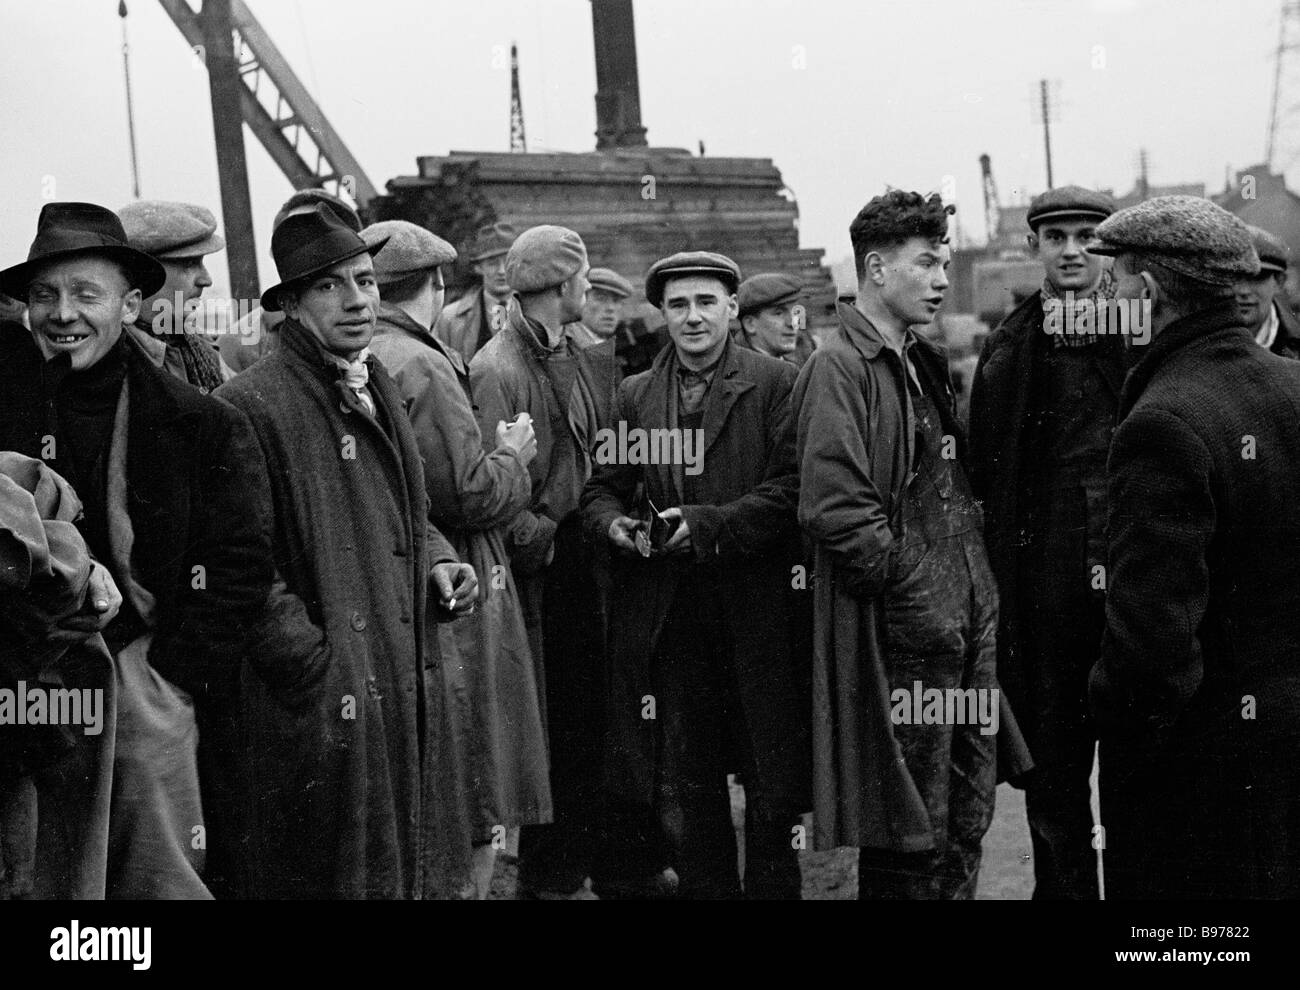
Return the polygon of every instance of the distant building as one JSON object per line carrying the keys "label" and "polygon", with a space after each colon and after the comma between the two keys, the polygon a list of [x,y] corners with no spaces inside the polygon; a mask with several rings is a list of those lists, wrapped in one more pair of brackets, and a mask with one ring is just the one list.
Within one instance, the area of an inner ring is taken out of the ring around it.
{"label": "distant building", "polygon": [[[1288,189],[1282,176],[1271,172],[1267,165],[1261,164],[1247,168],[1237,173],[1235,181],[1220,195],[1213,197],[1215,202],[1247,223],[1257,226],[1277,236],[1290,248],[1293,259],[1300,258],[1300,196]],[[1287,288],[1293,299],[1300,298],[1300,282],[1294,265],[1288,276]]]}

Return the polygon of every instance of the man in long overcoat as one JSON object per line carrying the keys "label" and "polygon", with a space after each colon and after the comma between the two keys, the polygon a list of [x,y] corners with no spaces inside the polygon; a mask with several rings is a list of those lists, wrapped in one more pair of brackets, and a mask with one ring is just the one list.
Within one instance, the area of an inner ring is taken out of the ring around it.
{"label": "man in long overcoat", "polygon": [[[971,400],[971,483],[986,512],[985,541],[999,588],[998,679],[1015,710],[1036,765],[1025,782],[1027,816],[1034,856],[1035,898],[1098,899],[1097,842],[1091,808],[1091,779],[1097,739],[1087,705],[1087,676],[1098,655],[1105,619],[1105,470],[1120,389],[1126,370],[1123,342],[1118,335],[1099,333],[1093,314],[1113,296],[1113,281],[1104,261],[1084,251],[1097,225],[1116,209],[1109,195],[1067,185],[1034,197],[1027,214],[1029,246],[1044,266],[1044,285],[1019,306],[989,335],[976,370]],[[1088,332],[1075,332],[1085,314]]]}
{"label": "man in long overcoat", "polygon": [[52,203],[43,208],[28,261],[0,272],[0,291],[28,300],[32,331],[7,323],[0,334],[0,448],[39,458],[70,482],[86,510],[77,524],[92,555],[110,570],[123,599],[120,613],[102,632],[116,667],[117,718],[105,890],[109,898],[205,898],[206,810],[212,782],[201,801],[198,757],[220,743],[218,727],[229,718],[245,637],[261,613],[271,584],[272,561],[261,508],[267,483],[247,417],[160,370],[124,329],[138,317],[141,300],[161,287],[165,275],[157,261],[129,247],[119,217],[101,206],[82,203]]}
{"label": "man in long overcoat", "polygon": [[[980,536],[982,519],[961,467],[964,447],[943,351],[910,329],[933,320],[947,287],[947,209],[938,198],[895,190],[868,202],[850,227],[859,279],[858,306],[838,305],[841,326],[815,350],[798,378],[793,396],[800,470],[799,520],[815,544],[815,603],[813,695],[814,818],[819,846],[858,844],[860,898],[973,898],[984,834],[992,817],[995,779],[995,737],[1011,730],[995,677],[996,590]],[[946,703],[931,715],[929,692],[958,692],[966,708]],[[1022,751],[1002,772],[1024,770]]]}
{"label": "man in long overcoat", "polygon": [[1231,287],[1260,267],[1244,223],[1200,197],[1159,197],[1117,213],[1098,227],[1096,251],[1114,256],[1120,302],[1150,308],[1150,344],[1135,348],[1137,359],[1125,381],[1108,467],[1109,592],[1101,658],[1091,674],[1090,691],[1100,730],[1100,795],[1107,899],[1300,897],[1300,663],[1300,500],[1300,364],[1259,347],[1244,323]]}
{"label": "man in long overcoat", "polygon": [[266,634],[244,672],[239,727],[243,756],[231,784],[245,789],[241,893],[252,897],[418,898],[471,896],[468,829],[445,700],[437,641],[426,634],[426,610],[439,610],[445,619],[472,609],[477,588],[473,571],[428,521],[428,500],[418,448],[397,387],[365,349],[373,335],[379,298],[369,252],[375,250],[321,204],[311,213],[289,217],[276,230],[271,244],[282,281],[262,295],[265,309],[285,309],[279,348],[218,390],[221,397],[249,415],[270,477],[275,565],[287,586],[266,624]]}
{"label": "man in long overcoat", "polygon": [[506,256],[518,234],[508,223],[497,222],[481,228],[470,248],[470,260],[480,282],[443,310],[435,325],[435,334],[451,351],[460,355],[466,364],[505,326],[511,291],[505,272]]}
{"label": "man in long overcoat", "polygon": [[468,374],[458,354],[448,351],[430,330],[441,306],[443,265],[455,260],[454,248],[436,235],[407,221],[393,220],[376,223],[361,232],[367,243],[387,242],[374,258],[381,296],[376,335],[369,346],[401,390],[423,460],[433,522],[482,579],[475,612],[457,622],[438,624],[443,664],[452,685],[469,809],[474,827],[475,880],[480,899],[489,893],[496,849],[504,847],[505,830],[551,820],[551,800],[538,686],[521,608],[504,543],[505,525],[531,501],[531,481],[526,467],[537,452],[533,428],[526,414],[511,424],[497,423],[495,448],[486,452],[472,404]]}
{"label": "man in long overcoat", "polygon": [[[798,597],[808,595],[794,510],[797,487],[789,398],[794,368],[738,346],[728,336],[740,272],[731,258],[708,252],[685,252],[655,262],[647,277],[647,298],[662,307],[673,340],[650,369],[620,383],[615,421],[602,431],[594,473],[583,494],[583,519],[591,538],[609,542],[616,550],[610,624],[605,782],[618,798],[656,810],[684,898],[733,898],[741,894],[726,774],[741,772],[746,796],[745,897],[799,899],[801,887],[795,825],[805,809],[809,771],[806,643],[800,634]],[[646,559],[632,542],[648,510],[677,527],[662,548]],[[637,442],[654,451],[648,463],[632,446],[619,450],[623,434]],[[656,446],[653,437],[676,436],[678,445]],[[651,509],[636,505],[638,487],[642,487]]]}

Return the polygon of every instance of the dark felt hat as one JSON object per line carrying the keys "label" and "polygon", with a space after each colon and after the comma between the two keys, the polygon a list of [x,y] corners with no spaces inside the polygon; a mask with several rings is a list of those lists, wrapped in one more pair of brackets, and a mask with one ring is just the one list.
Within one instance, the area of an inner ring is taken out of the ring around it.
{"label": "dark felt hat", "polygon": [[764,308],[795,300],[800,296],[803,287],[801,281],[792,275],[781,273],[762,273],[750,277],[740,284],[738,292],[739,317],[743,317],[758,312]]}
{"label": "dark felt hat", "polygon": [[377,254],[384,246],[388,238],[380,239],[369,245],[324,203],[319,203],[313,212],[289,216],[273,231],[271,249],[281,281],[264,292],[261,298],[262,309],[273,312],[280,311],[279,293],[291,283],[329,269],[338,263],[363,253]]}
{"label": "dark felt hat", "polygon": [[1069,185],[1051,189],[1033,198],[1026,216],[1027,223],[1032,231],[1036,231],[1039,225],[1049,220],[1068,217],[1101,221],[1112,215],[1118,206],[1110,195],[1078,186]]}
{"label": "dark felt hat", "polygon": [[37,232],[26,261],[0,272],[0,292],[23,301],[27,299],[28,284],[40,269],[48,263],[82,254],[92,254],[108,258],[121,265],[130,284],[147,297],[158,291],[166,281],[166,272],[162,265],[149,255],[130,247],[120,218],[112,211],[96,204],[73,202],[47,203],[40,212]]}
{"label": "dark felt hat", "polygon": [[645,294],[648,301],[657,308],[662,305],[664,287],[668,279],[696,275],[703,275],[719,278],[732,294],[736,292],[740,282],[740,270],[738,265],[727,256],[718,253],[702,251],[681,252],[657,261],[647,271],[645,282]]}

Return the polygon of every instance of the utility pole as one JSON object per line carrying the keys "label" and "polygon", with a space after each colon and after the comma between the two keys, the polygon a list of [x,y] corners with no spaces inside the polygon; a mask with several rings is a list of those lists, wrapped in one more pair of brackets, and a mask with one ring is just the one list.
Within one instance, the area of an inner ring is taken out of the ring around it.
{"label": "utility pole", "polygon": [[1050,108],[1048,79],[1040,79],[1041,113],[1045,146],[1047,185],[1048,189],[1054,188],[1050,131]]}
{"label": "utility pole", "polygon": [[1280,4],[1279,34],[1275,57],[1275,74],[1267,140],[1266,163],[1274,174],[1283,174],[1294,161],[1296,156],[1294,116],[1297,92],[1300,87],[1300,67],[1297,63],[1297,54],[1300,50],[1300,2],[1285,0]]}
{"label": "utility pole", "polygon": [[1139,151],[1138,165],[1139,163],[1138,192],[1141,201],[1145,201],[1150,195],[1149,176],[1149,167],[1148,154],[1146,149],[1142,147]]}
{"label": "utility pole", "polygon": [[512,42],[511,51],[511,73],[510,152],[515,153],[527,153],[525,129],[519,79],[519,69],[517,49],[517,45]]}
{"label": "utility pole", "polygon": [[141,195],[137,149],[134,120],[133,101],[129,63],[129,47],[127,23],[128,12],[125,0],[119,0],[118,14],[121,21],[122,49],[125,83],[132,178],[133,198],[139,200]]}
{"label": "utility pole", "polygon": [[209,79],[231,292],[236,299],[257,299],[259,285],[240,100],[242,86],[234,43],[230,0],[204,0],[200,14],[205,42],[205,60]]}

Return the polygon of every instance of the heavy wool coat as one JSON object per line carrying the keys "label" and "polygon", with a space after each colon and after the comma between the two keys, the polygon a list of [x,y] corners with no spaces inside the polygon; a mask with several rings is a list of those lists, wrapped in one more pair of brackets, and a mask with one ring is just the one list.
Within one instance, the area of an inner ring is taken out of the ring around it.
{"label": "heavy wool coat", "polygon": [[[916,420],[905,393],[903,362],[856,307],[840,303],[837,310],[841,326],[827,335],[800,372],[793,394],[800,485],[798,520],[814,543],[813,782],[815,837],[819,849],[846,844],[909,852],[931,847],[932,825],[922,798],[906,766],[892,729],[882,596],[888,590],[890,550],[900,532],[903,501],[916,459]],[[955,438],[959,460],[965,455],[964,437],[957,421],[944,350],[919,336],[911,351],[918,373],[946,386],[947,401],[938,404],[945,432]],[[998,738],[999,780],[1026,771],[1030,763],[1021,735],[1003,698]]]}
{"label": "heavy wool coat", "polygon": [[[806,640],[799,633],[800,597],[810,594],[796,572],[804,563],[794,512],[797,489],[789,397],[795,370],[786,364],[728,344],[703,406],[704,458],[694,504],[684,504],[683,465],[610,463],[597,466],[582,495],[583,524],[592,543],[605,544],[610,523],[618,516],[635,514],[634,495],[639,483],[659,510],[681,505],[692,539],[694,566],[717,569],[735,593],[718,622],[725,624],[733,641],[740,696],[762,790],[772,805],[797,810],[805,809],[809,772]],[[606,774],[607,784],[625,799],[650,803],[656,768],[655,723],[642,717],[643,697],[651,692],[651,661],[677,590],[682,567],[670,559],[620,556],[613,561],[614,591],[611,599]],[[614,422],[626,421],[628,431],[674,428],[678,363],[675,347],[664,349],[649,370],[624,380],[619,387]]]}
{"label": "heavy wool coat", "polygon": [[[1256,726],[1269,734],[1294,736],[1300,723],[1300,665],[1296,662],[1300,633],[1300,469],[1300,364],[1258,348],[1227,305],[1174,322],[1154,338],[1125,381],[1109,463],[1109,589],[1102,659],[1094,669],[1090,694],[1105,732],[1124,735],[1209,736]],[[1241,718],[1242,695],[1259,698],[1257,721]]]}
{"label": "heavy wool coat", "polygon": [[423,462],[433,522],[480,578],[478,608],[472,615],[438,626],[442,659],[456,707],[456,719],[470,811],[478,839],[491,838],[493,826],[544,823],[551,819],[551,805],[546,748],[536,676],[521,607],[504,543],[504,525],[529,504],[532,484],[526,467],[510,447],[502,446],[486,453],[472,404],[469,377],[461,360],[400,308],[382,304],[371,352],[382,362],[403,395]]}
{"label": "heavy wool coat", "polygon": [[233,785],[245,788],[238,861],[244,868],[239,891],[248,896],[352,898],[425,898],[468,894],[469,835],[450,728],[436,636],[430,628],[429,571],[434,562],[457,560],[454,550],[431,525],[419,451],[398,390],[379,363],[371,358],[369,386],[378,414],[370,417],[351,398],[308,330],[286,319],[279,348],[217,391],[249,416],[270,476],[275,564],[287,587],[276,599],[259,651],[245,667],[237,744],[241,756]]}
{"label": "heavy wool coat", "polygon": [[[1032,439],[1043,412],[1034,406],[1035,384],[1043,379],[1045,349],[1055,346],[1043,329],[1042,295],[1036,291],[1010,314],[985,342],[973,382],[970,412],[970,481],[975,495],[984,502],[986,550],[999,587],[998,678],[1013,707],[1044,694],[1037,673],[1027,661],[1021,614],[1021,596],[1034,594],[1034,589],[1021,589],[1020,579],[1028,486],[1024,463],[1032,454]],[[1121,339],[1110,336],[1087,348],[1088,357],[1095,363],[1117,402],[1127,369]]]}
{"label": "heavy wool coat", "polygon": [[[458,354],[467,365],[477,352],[484,316],[484,289],[478,285],[445,307],[435,324],[434,332],[438,339],[453,352]],[[504,319],[501,326],[492,326],[491,333],[495,336],[504,324]]]}

